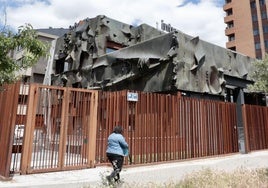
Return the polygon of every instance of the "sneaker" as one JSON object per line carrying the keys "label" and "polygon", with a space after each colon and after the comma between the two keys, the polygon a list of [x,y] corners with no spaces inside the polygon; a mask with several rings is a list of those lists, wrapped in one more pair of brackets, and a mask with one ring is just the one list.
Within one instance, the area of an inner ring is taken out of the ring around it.
{"label": "sneaker", "polygon": [[117,180],[114,182],[118,184],[123,184],[125,182],[120,179]]}
{"label": "sneaker", "polygon": [[112,180],[110,176],[106,176],[107,181],[108,181],[110,184]]}

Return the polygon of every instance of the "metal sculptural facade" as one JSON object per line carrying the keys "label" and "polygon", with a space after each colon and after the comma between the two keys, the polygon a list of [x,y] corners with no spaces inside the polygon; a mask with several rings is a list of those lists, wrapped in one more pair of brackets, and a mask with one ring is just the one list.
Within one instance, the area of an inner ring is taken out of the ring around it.
{"label": "metal sculptural facade", "polygon": [[70,29],[70,32],[63,38],[59,39],[56,50],[57,56],[52,67],[50,74],[52,74],[52,85],[57,85],[86,88],[91,89],[116,90],[126,89],[153,92],[167,92],[180,90],[212,94],[223,95],[226,83],[225,75],[243,80],[248,80],[248,73],[250,69],[251,63],[254,59],[248,57],[201,40],[197,37],[192,37],[179,31],[175,31],[170,33],[166,33],[144,24],[136,27],[119,22],[104,16],[97,16],[96,18],[83,20]]}

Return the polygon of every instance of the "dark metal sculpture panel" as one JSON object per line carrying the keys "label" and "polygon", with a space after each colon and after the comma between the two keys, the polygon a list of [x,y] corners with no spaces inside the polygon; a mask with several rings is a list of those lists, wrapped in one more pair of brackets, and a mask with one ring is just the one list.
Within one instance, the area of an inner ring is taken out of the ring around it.
{"label": "dark metal sculpture panel", "polygon": [[240,78],[246,81],[249,70],[253,59],[201,40],[197,37],[192,37],[181,32],[177,31],[170,33],[165,33],[145,24],[135,27],[108,18],[104,16],[97,16],[96,18],[90,19],[85,19],[71,28],[69,34],[64,37],[58,45],[57,54],[52,71],[52,85],[59,85],[92,89],[114,90],[129,89],[153,92],[167,92],[180,90],[223,95],[226,82],[224,75]]}

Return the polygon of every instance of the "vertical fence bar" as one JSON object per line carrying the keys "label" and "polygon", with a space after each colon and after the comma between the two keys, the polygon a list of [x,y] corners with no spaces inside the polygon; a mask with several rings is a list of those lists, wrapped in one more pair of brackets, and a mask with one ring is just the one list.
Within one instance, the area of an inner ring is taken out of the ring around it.
{"label": "vertical fence bar", "polygon": [[62,99],[63,99],[62,104],[61,118],[60,125],[60,137],[61,139],[59,141],[59,158],[58,156],[59,161],[58,163],[61,169],[64,169],[65,162],[66,144],[67,137],[68,123],[68,116],[67,116],[69,109],[69,91],[68,89],[64,89]]}
{"label": "vertical fence bar", "polygon": [[16,117],[18,102],[19,91],[20,83],[16,83],[16,84],[0,86],[0,103],[1,107],[0,112],[1,112],[0,123],[0,139],[1,151],[5,151],[6,152],[1,152],[0,157],[1,158],[0,163],[0,179],[5,179],[9,178],[10,172],[11,160],[14,135]]}
{"label": "vertical fence bar", "polygon": [[89,137],[88,152],[88,164],[91,168],[92,167],[95,165],[95,160],[96,152],[95,154],[96,148],[96,142],[97,124],[97,120],[98,96],[99,98],[98,93],[97,91],[92,93],[91,101],[90,114],[90,121],[91,123],[89,129]]}
{"label": "vertical fence bar", "polygon": [[247,113],[246,105],[244,103],[242,106],[242,111],[243,119],[245,134],[245,142],[246,140],[245,145],[245,151],[246,153],[250,152],[249,139],[250,141],[248,129]]}
{"label": "vertical fence bar", "polygon": [[26,174],[28,169],[28,166],[30,162],[31,158],[31,149],[30,149],[32,145],[31,143],[31,139],[33,123],[33,116],[35,116],[35,110],[37,103],[37,99],[36,94],[37,96],[36,86],[35,84],[31,84],[30,87],[28,98],[26,121],[26,124],[24,130],[24,138],[22,152],[21,168],[21,172],[22,174]]}

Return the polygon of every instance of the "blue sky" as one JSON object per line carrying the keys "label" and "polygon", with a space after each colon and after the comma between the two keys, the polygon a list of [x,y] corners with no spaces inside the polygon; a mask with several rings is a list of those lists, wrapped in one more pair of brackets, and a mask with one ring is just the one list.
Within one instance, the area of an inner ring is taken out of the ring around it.
{"label": "blue sky", "polygon": [[0,0],[0,28],[5,21],[4,18],[4,8],[6,11],[7,21],[7,25],[13,28],[17,28],[26,23],[32,24],[34,28],[62,27],[67,28],[80,20],[88,17],[90,18],[99,15],[105,15],[111,18],[130,24],[138,24],[145,23],[155,27],[163,20],[179,30],[193,36],[198,36],[202,39],[207,41],[224,47],[227,39],[224,34],[225,25],[223,20],[225,15],[222,8],[225,0],[149,0],[77,0],[73,1],[65,0]]}
{"label": "blue sky", "polygon": [[[178,6],[182,7],[188,4],[189,3],[190,3],[198,5],[201,1],[202,0],[186,0],[180,5]],[[215,0],[214,2],[216,6],[222,6],[224,4],[224,0]]]}
{"label": "blue sky", "polygon": [[200,3],[200,0],[188,0],[184,1],[180,6],[179,4],[179,7],[183,7],[184,6],[188,4],[186,3],[191,3],[196,4]]}

